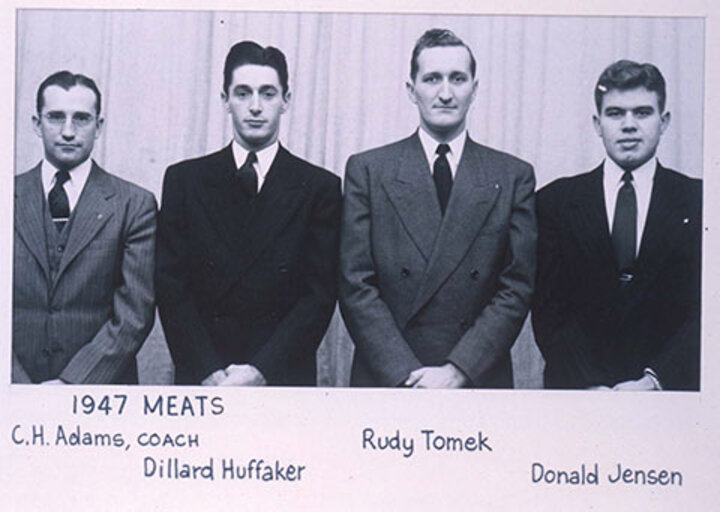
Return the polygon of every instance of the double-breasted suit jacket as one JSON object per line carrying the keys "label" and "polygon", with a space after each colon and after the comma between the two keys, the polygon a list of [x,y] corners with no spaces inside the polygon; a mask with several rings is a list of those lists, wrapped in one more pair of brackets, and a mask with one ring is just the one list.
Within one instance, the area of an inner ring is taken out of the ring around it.
{"label": "double-breasted suit jacket", "polygon": [[539,231],[538,252],[538,276],[532,316],[536,339],[546,361],[545,386],[555,388],[583,388],[599,385],[611,386],[622,381],[641,378],[646,368],[655,371],[664,389],[698,389],[699,377],[701,219],[702,185],[700,180],[689,178],[657,164],[645,226],[631,280],[620,280],[612,245],[604,200],[602,165],[591,172],[555,181],[542,189],[537,197]]}
{"label": "double-breasted suit jacket", "polygon": [[59,378],[69,383],[137,383],[136,354],[153,325],[155,304],[152,277],[154,268],[156,203],[152,193],[103,171],[94,161],[80,197],[64,230],[70,230],[65,244],[50,246],[47,229],[55,229],[49,218],[47,202],[43,190],[40,165],[15,178],[14,266],[13,296],[13,357],[12,380],[19,383],[40,382]]}
{"label": "double-breasted suit jacket", "polygon": [[177,384],[197,384],[214,372],[231,364],[250,364],[260,370],[269,385],[316,385],[316,350],[326,330],[335,306],[341,193],[339,177],[294,156],[280,146],[258,195],[252,199],[242,191],[234,175],[235,165],[231,145],[218,152],[169,167],[165,176],[159,221],[156,282],[160,317],[175,366]]}
{"label": "double-breasted suit jacket", "polygon": [[469,377],[472,387],[513,387],[510,350],[527,314],[534,280],[536,231],[534,203],[534,177],[532,167],[519,159],[478,144],[468,138],[461,155],[446,212],[442,215],[429,166],[417,133],[405,140],[350,157],[347,165],[341,241],[340,301],[343,316],[356,347],[351,383],[363,386],[400,386],[412,370],[451,362]]}

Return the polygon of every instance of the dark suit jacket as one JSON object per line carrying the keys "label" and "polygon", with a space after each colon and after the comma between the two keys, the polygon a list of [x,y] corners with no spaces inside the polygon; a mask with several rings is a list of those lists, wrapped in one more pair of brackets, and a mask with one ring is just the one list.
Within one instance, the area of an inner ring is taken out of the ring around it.
{"label": "dark suit jacket", "polygon": [[155,304],[152,279],[154,266],[156,203],[152,193],[105,172],[94,163],[72,217],[71,231],[54,280],[50,272],[43,211],[47,208],[42,185],[40,166],[15,177],[14,271],[13,300],[13,382],[24,383],[60,378],[69,383],[137,383],[136,354],[153,325]]}
{"label": "dark suit jacket", "polygon": [[259,369],[269,385],[316,385],[315,352],[326,330],[335,306],[339,222],[341,198],[339,178],[294,156],[280,146],[259,194],[251,204],[234,177],[235,165],[230,145],[218,152],[168,167],[164,180],[162,206],[159,217],[156,283],[160,317],[176,369],[176,383],[197,384],[215,371],[232,363],[248,363]]}
{"label": "dark suit jacket", "polygon": [[665,389],[699,389],[700,269],[702,218],[702,186],[700,180],[690,178],[657,165],[645,227],[632,281],[621,285],[612,245],[604,201],[602,166],[589,173],[557,180],[541,190],[537,197],[539,231],[538,252],[538,277],[532,315],[536,340],[546,360],[545,385],[552,388],[584,388],[596,385],[611,386],[619,382],[642,377],[645,368],[654,369]]}
{"label": "dark suit jacket", "polygon": [[347,166],[341,240],[340,306],[356,348],[352,377],[353,385],[380,386],[400,386],[414,369],[451,362],[464,372],[475,387],[513,387],[510,350],[527,314],[534,279],[536,234],[533,167],[514,157],[467,140],[457,171],[446,213],[442,217],[432,176],[417,133],[405,140],[350,157]]}

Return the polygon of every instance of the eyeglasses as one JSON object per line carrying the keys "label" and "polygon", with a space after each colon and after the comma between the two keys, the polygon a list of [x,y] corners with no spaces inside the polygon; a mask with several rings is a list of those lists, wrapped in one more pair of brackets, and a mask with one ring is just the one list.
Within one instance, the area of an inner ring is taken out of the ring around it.
{"label": "eyeglasses", "polygon": [[[71,122],[74,128],[86,128],[95,121],[95,116],[82,112],[76,112],[71,117]],[[65,125],[67,118],[66,114],[64,112],[52,111],[42,115],[51,126],[58,127]]]}

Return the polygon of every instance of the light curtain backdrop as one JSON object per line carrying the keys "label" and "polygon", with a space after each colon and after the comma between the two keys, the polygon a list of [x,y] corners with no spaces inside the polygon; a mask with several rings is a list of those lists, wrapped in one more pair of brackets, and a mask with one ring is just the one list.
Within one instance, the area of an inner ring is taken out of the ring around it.
{"label": "light curtain backdrop", "polygon": [[[405,89],[411,51],[416,39],[429,27],[449,27],[473,49],[477,61],[478,95],[469,115],[469,132],[475,140],[518,156],[534,164],[539,187],[556,178],[590,170],[601,161],[605,152],[592,127],[594,82],[605,66],[620,58],[656,63],[666,77],[672,122],[661,143],[659,156],[663,164],[698,178],[702,173],[704,26],[701,18],[659,18],[348,14],[175,11],[104,11],[22,10],[17,17],[16,126],[16,174],[30,168],[42,157],[41,143],[30,128],[37,86],[47,75],[64,68],[94,77],[103,95],[104,132],[92,156],[109,171],[150,189],[160,201],[163,172],[170,163],[215,151],[232,140],[231,126],[220,101],[224,57],[232,44],[246,38],[282,49],[288,58],[292,104],[281,125],[280,141],[293,152],[343,177],[345,161],[351,154],[407,136],[417,127],[417,109],[408,101]],[[352,345],[337,313],[318,353],[320,385],[348,384]],[[142,383],[170,383],[173,368],[158,321],[139,356]],[[516,387],[540,388],[543,363],[527,323],[513,350]]]}

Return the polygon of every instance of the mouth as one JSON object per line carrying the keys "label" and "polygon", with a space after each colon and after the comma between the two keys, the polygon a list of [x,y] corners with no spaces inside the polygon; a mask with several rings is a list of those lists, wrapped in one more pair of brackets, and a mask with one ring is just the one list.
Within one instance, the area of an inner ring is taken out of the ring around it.
{"label": "mouth", "polygon": [[245,124],[253,128],[259,128],[266,124],[266,121],[261,119],[248,119],[244,120]]}
{"label": "mouth", "polygon": [[638,146],[643,140],[639,138],[624,138],[618,140],[617,143],[621,148],[626,149],[632,149]]}
{"label": "mouth", "polygon": [[433,109],[436,110],[442,111],[446,111],[448,112],[457,110],[457,108],[456,106],[452,106],[440,105],[438,106],[434,106]]}
{"label": "mouth", "polygon": [[76,144],[58,143],[57,142],[56,147],[57,147],[64,151],[70,151],[75,150],[80,148],[80,145]]}

